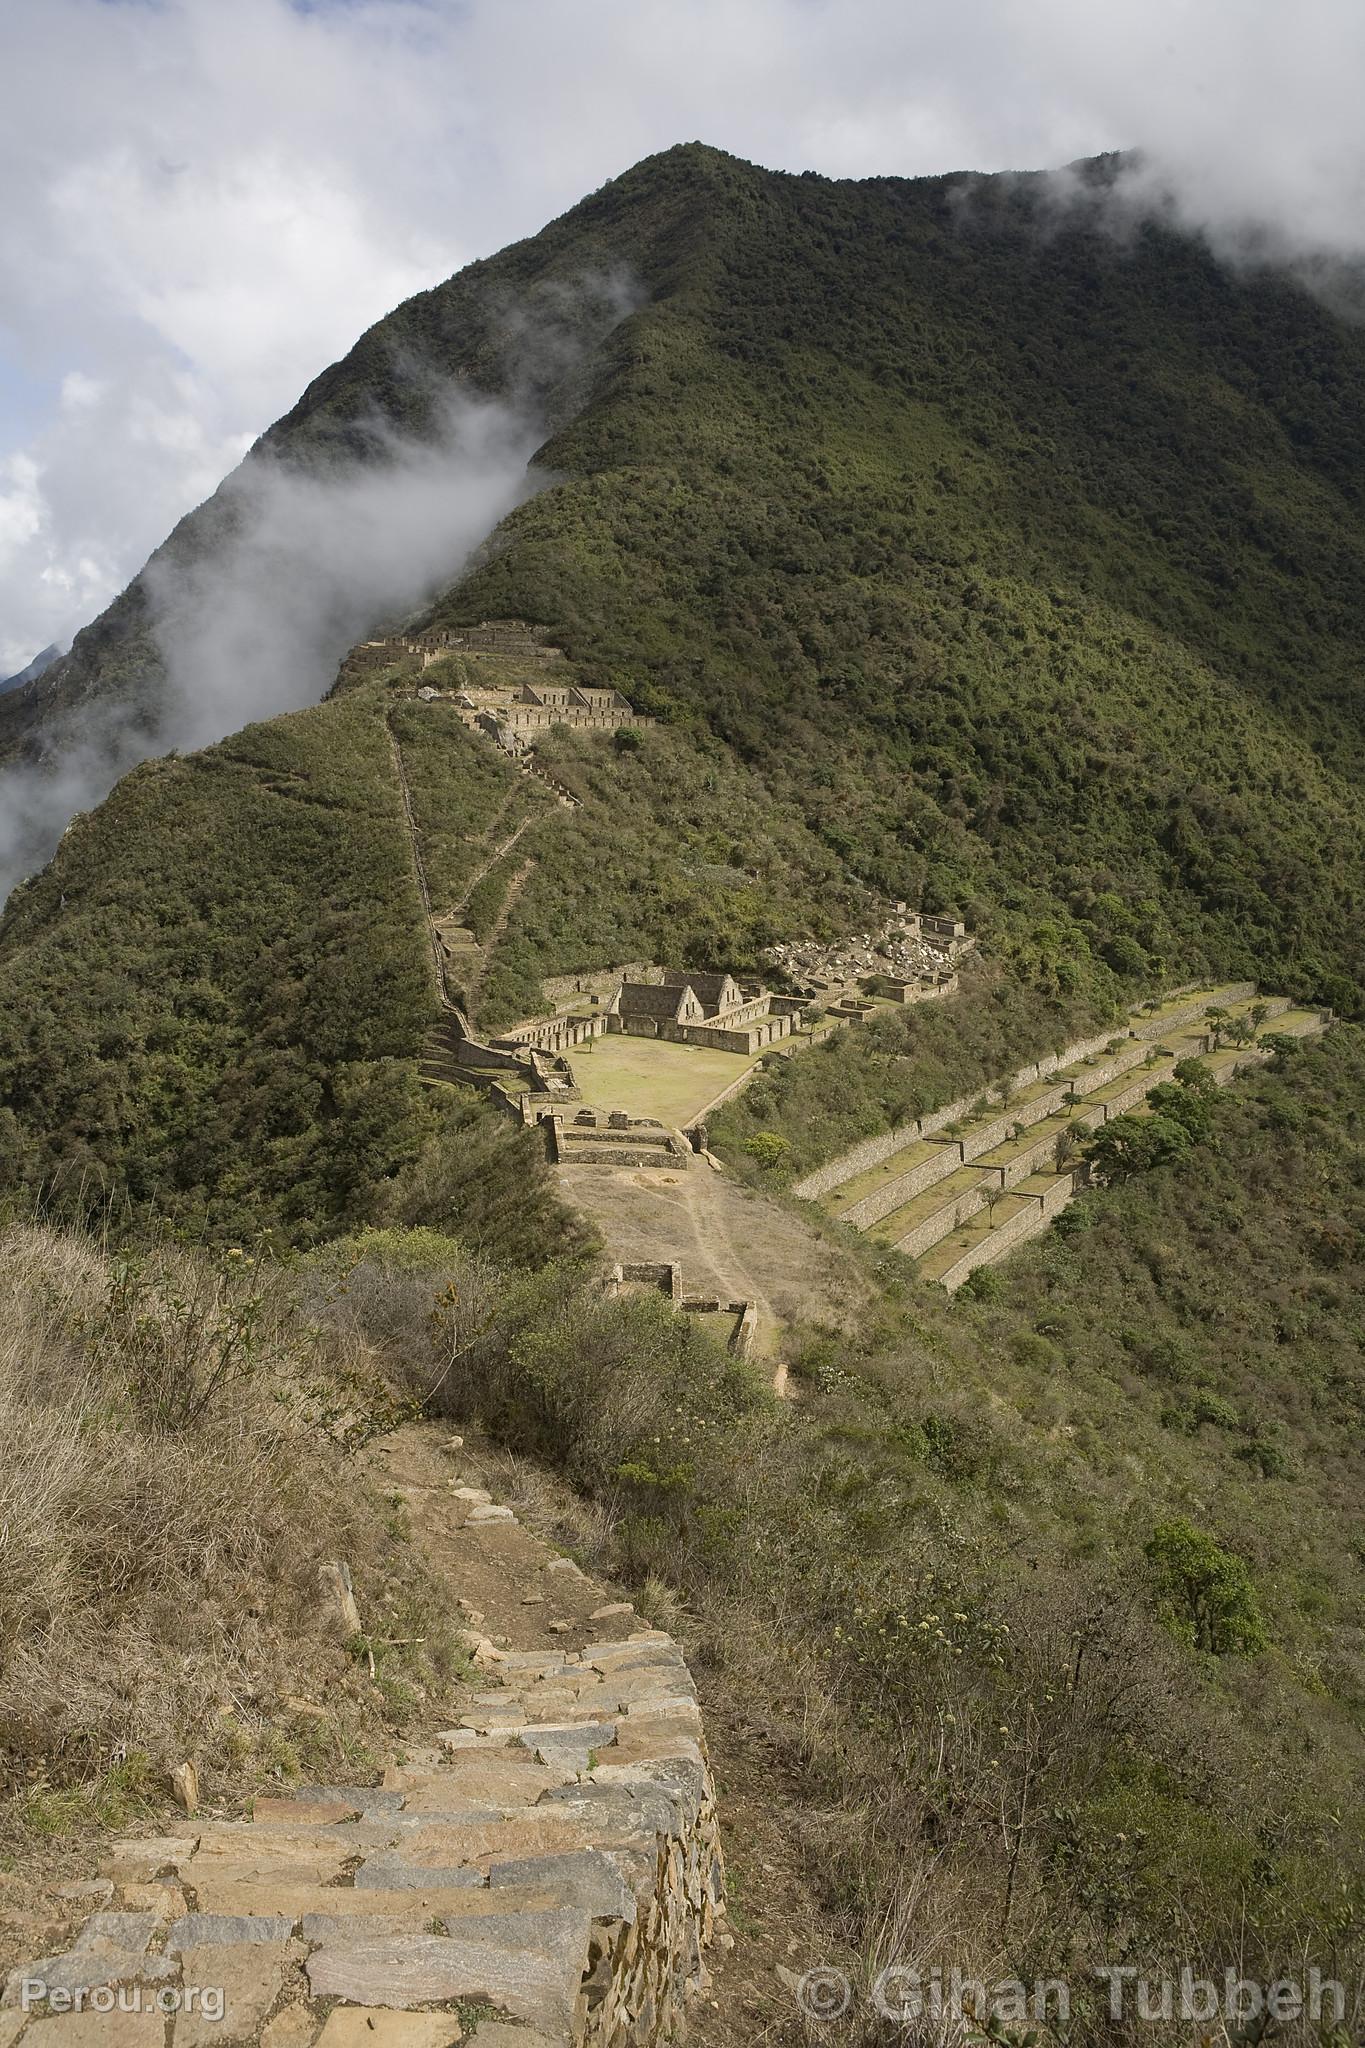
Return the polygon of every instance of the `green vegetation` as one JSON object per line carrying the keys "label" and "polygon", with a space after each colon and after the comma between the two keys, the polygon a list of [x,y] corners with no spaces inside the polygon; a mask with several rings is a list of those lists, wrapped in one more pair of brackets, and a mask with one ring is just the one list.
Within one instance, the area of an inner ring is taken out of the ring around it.
{"label": "green vegetation", "polygon": [[[11,1223],[0,1230],[0,1421],[6,1452],[0,1483],[0,1843],[129,1827],[166,1808],[169,1769],[192,1754],[209,1800],[236,1796],[247,1782],[369,1766],[410,1722],[418,1687],[448,1682],[460,1666],[448,1603],[357,1477],[347,1449],[393,1417],[386,1367],[365,1344],[303,1314],[298,1279],[271,1261],[160,1248],[113,1254],[89,1237]],[[378,1612],[382,1589],[403,1571],[402,1605],[389,1609],[382,1698],[343,1645],[317,1588],[320,1563],[348,1559],[364,1613]]]}
{"label": "green vegetation", "polygon": [[966,202],[954,182],[778,177],[695,147],[650,160],[576,210],[516,260],[563,264],[573,239],[636,265],[652,298],[604,347],[596,399],[565,425],[544,456],[563,481],[511,516],[501,546],[435,613],[438,624],[506,614],[545,621],[596,681],[618,683],[643,709],[720,735],[864,882],[885,893],[970,912],[1039,984],[1076,992],[1167,972],[1245,972],[1351,1010],[1361,979],[1358,613],[1365,596],[1365,541],[1357,476],[1365,446],[1365,335],[1275,277],[1233,278],[1199,244],[1150,228],[1121,247],[1078,216],[1038,228],[1046,197],[1032,181],[976,181]]}
{"label": "green vegetation", "polygon": [[[946,1103],[982,1090],[1041,1055],[1102,1029],[1117,1012],[1098,1011],[1080,1000],[1024,986],[998,964],[971,960],[960,975],[962,995],[950,1001],[876,1012],[863,1026],[835,1033],[801,1056],[767,1062],[764,1074],[708,1121],[711,1145],[737,1170],[746,1172],[745,1159],[759,1161],[766,1182],[795,1180],[857,1141],[903,1124]],[[772,1136],[785,1140],[782,1152],[753,1151],[753,1140]]]}
{"label": "green vegetation", "polygon": [[1102,1180],[1113,1183],[1178,1158],[1195,1145],[1208,1140],[1214,1128],[1217,1084],[1200,1060],[1187,1057],[1176,1064],[1174,1080],[1158,1085],[1147,1097],[1144,1114],[1126,1113],[1106,1122],[1084,1143],[1085,1154]]}
{"label": "green vegetation", "polygon": [[[1183,1519],[1159,1525],[1144,1549],[1158,1585],[1159,1612],[1178,1637],[1196,1648],[1218,1655],[1253,1655],[1269,1647],[1254,1588],[1245,1562]],[[1206,1408],[1202,1420],[1223,1420],[1220,1410]]]}
{"label": "green vegetation", "polygon": [[[152,1215],[186,1235],[308,1248],[301,1288],[320,1329],[563,1473],[589,1497],[618,1567],[695,1612],[709,1674],[774,1734],[820,1897],[858,1954],[887,1926],[915,1926],[925,1959],[1027,1975],[1119,1956],[1271,1975],[1309,1953],[1339,1976],[1360,1968],[1365,1908],[1360,1510],[1365,1306],[1365,1046],[1350,1024],[1216,1099],[1185,1070],[1095,1142],[1101,1180],[1041,1241],[946,1299],[885,1248],[855,1243],[880,1291],[862,1330],[791,1338],[792,1404],[657,1301],[603,1299],[533,1139],[471,1099],[417,1083],[436,993],[397,769],[404,764],[431,901],[490,948],[470,986],[475,1021],[491,1030],[537,1007],[540,979],[640,957],[754,969],[775,937],[857,928],[886,897],[962,913],[983,941],[958,1003],[886,1013],[764,1073],[714,1120],[715,1141],[737,1172],[778,1191],[845,1145],[989,1083],[1174,981],[1244,976],[1356,1017],[1365,965],[1358,618],[1365,607],[1365,334],[1273,275],[1229,276],[1201,246],[1153,228],[1115,244],[1086,215],[1046,220],[1036,183],[792,179],[691,147],[644,163],[533,240],[398,309],[267,437],[280,459],[322,468],[364,455],[375,416],[420,432],[446,372],[492,389],[519,375],[506,336],[543,318],[585,345],[568,380],[546,371],[548,488],[517,511],[429,623],[522,616],[547,627],[584,682],[618,685],[654,724],[617,740],[552,732],[541,759],[582,801],[565,809],[413,690],[411,663],[194,756],[136,770],[0,919],[0,1187],[17,1207],[110,1211],[130,1249]],[[76,1308],[37,1300],[41,1385],[16,1351],[15,1441],[74,1445],[56,1578],[36,1524],[4,1643],[96,1644],[148,1558],[175,1614],[194,1613],[212,1549],[198,1501],[228,1405],[239,1440],[262,1389],[258,1314],[215,1324],[229,1389],[133,1331],[168,1281],[81,1271]],[[225,1521],[288,1615],[304,1547],[273,1549],[282,1498],[311,1510],[317,1491],[272,1437],[264,1466],[224,1465]],[[91,698],[129,676],[159,688],[139,587],[84,637],[54,689]],[[10,1690],[35,1716],[6,1746],[103,1767],[89,1740],[115,1679],[67,1710],[56,1662]],[[97,1426],[118,1431],[121,1500],[176,1508],[74,1540],[90,1488],[87,1333],[110,1338]],[[204,1705],[180,1689],[160,1725],[147,1705],[180,1644],[168,1625],[121,1722],[132,1757],[159,1754]],[[166,561],[193,567],[232,517],[224,497],[177,531]],[[642,283],[641,307],[609,332],[599,292],[564,288],[627,270]],[[120,1812],[142,1797],[138,1764],[105,1788]]]}
{"label": "green vegetation", "polygon": [[[1213,1101],[1216,1145],[1077,1202],[1065,1227],[995,1272],[989,1300],[891,1293],[853,1340],[811,1329],[792,1344],[796,1405],[777,1404],[752,1374],[651,1298],[615,1302],[552,1272],[513,1283],[428,1240],[425,1294],[389,1243],[354,1248],[344,1311],[393,1338],[396,1301],[406,1302],[407,1355],[435,1380],[446,1413],[483,1416],[509,1446],[556,1464],[597,1506],[585,1522],[635,1584],[664,1581],[685,1596],[706,1649],[707,1688],[759,1722],[775,1751],[770,1796],[788,1801],[814,1886],[853,1955],[865,1954],[888,1918],[914,1909],[918,1965],[1022,1975],[1083,1972],[1099,1957],[1221,1969],[1231,1953],[1251,1977],[1271,1977],[1305,1951],[1350,1979],[1365,1943],[1365,1788],[1360,1771],[1365,1675],[1358,1554],[1365,1388],[1358,1337],[1365,1306],[1365,1033],[1344,1030]],[[458,1280],[443,1328],[425,1306],[446,1277]]]}
{"label": "green vegetation", "polygon": [[41,1194],[53,1212],[163,1218],[187,1231],[247,1242],[270,1230],[304,1243],[381,1214],[460,1228],[504,1255],[542,1261],[583,1235],[553,1197],[540,1146],[485,1107],[464,1100],[444,1108],[420,1091],[415,1061],[433,1012],[429,957],[380,698],[359,696],[253,728],[200,755],[148,764],[127,777],[103,809],[72,827],[51,867],[14,896],[5,914],[0,964],[0,1187]]}
{"label": "green vegetation", "polygon": [[[582,359],[563,385],[542,372],[553,486],[523,506],[431,617],[436,625],[515,615],[544,623],[587,681],[617,684],[661,724],[616,747],[564,733],[546,740],[546,763],[586,800],[567,813],[465,737],[443,706],[394,708],[439,908],[454,908],[478,873],[484,834],[530,820],[523,838],[469,893],[470,926],[501,939],[476,991],[479,1021],[493,1029],[537,1006],[539,977],[646,955],[752,969],[775,936],[846,928],[884,895],[965,912],[1043,1037],[1073,1017],[1105,1017],[1160,978],[1243,972],[1351,1014],[1362,978],[1356,621],[1365,593],[1365,541],[1357,481],[1365,436],[1365,335],[1286,282],[1228,275],[1199,244],[1150,228],[1119,248],[1081,211],[1038,232],[1045,196],[1033,181],[833,181],[774,175],[692,146],[647,161],[529,241],[398,308],[266,436],[272,457],[319,470],[374,457],[373,419],[421,433],[444,371],[491,390],[527,375],[504,318],[508,297]],[[373,1216],[427,1128],[414,1081],[428,977],[373,685],[331,704],[129,778],[0,924],[2,1171],[22,1184],[100,1184],[237,1231],[266,1220],[299,1239]],[[790,1131],[792,1173],[912,1098],[899,1023],[874,1026],[867,1049],[762,1089],[817,1113]],[[140,674],[159,688],[140,583],[85,635],[53,689],[93,697]],[[236,518],[228,488],[167,543],[164,574],[191,576]],[[645,296],[616,326],[595,278],[629,273]],[[731,1111],[738,1150],[755,1130]]]}

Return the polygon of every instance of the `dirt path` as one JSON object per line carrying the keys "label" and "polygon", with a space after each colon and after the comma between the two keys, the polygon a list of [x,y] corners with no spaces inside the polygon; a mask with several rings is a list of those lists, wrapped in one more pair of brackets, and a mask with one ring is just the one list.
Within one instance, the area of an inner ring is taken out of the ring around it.
{"label": "dirt path", "polygon": [[754,1300],[760,1307],[761,1349],[775,1351],[781,1326],[801,1323],[847,1327],[857,1319],[870,1290],[854,1260],[819,1236],[800,1215],[748,1188],[694,1156],[677,1161],[676,1171],[588,1165],[561,1166],[559,1175],[565,1196],[597,1222],[612,1258],[630,1262],[681,1262],[685,1292]]}
{"label": "dirt path", "polygon": [[400,744],[390,721],[385,720],[408,837],[413,869],[421,902],[433,966],[433,976],[438,999],[445,1007],[454,1008],[446,980],[444,953],[437,933],[414,808]]}
{"label": "dirt path", "polygon": [[[475,1010],[478,995],[493,955],[504,933],[517,899],[537,864],[533,859],[528,858],[520,864],[510,879],[494,922],[485,941],[478,947],[478,956],[471,969],[467,992],[472,1016]],[[517,832],[509,844],[521,835]]]}
{"label": "dirt path", "polygon": [[491,852],[466,885],[459,900],[445,916],[456,920],[464,910],[474,891],[497,863],[516,846],[525,832],[535,821],[534,816],[528,816]]}
{"label": "dirt path", "polygon": [[[432,959],[436,994],[441,1007],[458,1019],[461,1030],[467,1030],[464,1013],[453,997],[447,976],[448,956],[433,909],[430,888],[421,849],[421,839],[400,743],[389,718],[386,725],[409,841],[413,870],[418,888]],[[474,959],[465,996],[471,1011],[490,959],[506,927],[515,903],[536,863],[528,857],[512,875],[491,930],[482,945],[470,949]],[[449,924],[459,919],[478,884],[514,849],[524,834],[535,821],[534,812],[523,819],[488,856],[466,886],[458,903],[440,921]],[[505,802],[487,830],[494,831],[506,810]]]}

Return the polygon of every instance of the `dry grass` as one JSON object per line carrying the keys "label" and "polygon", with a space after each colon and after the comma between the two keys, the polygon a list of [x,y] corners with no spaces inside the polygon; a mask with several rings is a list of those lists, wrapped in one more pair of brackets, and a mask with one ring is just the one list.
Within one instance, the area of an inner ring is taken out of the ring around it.
{"label": "dry grass", "polygon": [[[246,1769],[337,1766],[383,1713],[319,1597],[319,1563],[345,1558],[362,1586],[385,1570],[395,1535],[346,1467],[345,1427],[379,1385],[372,1361],[346,1332],[319,1333],[300,1322],[286,1274],[261,1274],[248,1260],[164,1252],[117,1258],[93,1241],[17,1224],[0,1231],[0,1757],[0,1790],[18,1821],[57,1832],[73,1787],[160,1795],[168,1765],[196,1752],[206,1784],[223,1789]],[[327,1698],[329,1713],[290,1725],[290,1700]]]}

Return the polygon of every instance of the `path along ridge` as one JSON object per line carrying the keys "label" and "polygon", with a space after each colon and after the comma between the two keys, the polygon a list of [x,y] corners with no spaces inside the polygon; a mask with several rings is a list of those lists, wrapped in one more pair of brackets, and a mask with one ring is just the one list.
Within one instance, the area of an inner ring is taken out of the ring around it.
{"label": "path along ridge", "polygon": [[[389,1476],[428,1535],[437,1532],[454,1581],[507,1604],[505,1615],[461,1601],[474,1677],[449,1704],[450,1725],[371,1785],[314,1785],[255,1800],[251,1819],[189,1818],[174,1834],[114,1841],[97,1877],[64,1889],[95,1906],[60,1953],[27,1961],[9,1976],[0,2003],[0,2048],[196,2048],[249,2042],[263,2048],[442,2048],[471,2038],[479,2048],[653,2048],[678,2037],[690,1999],[708,1982],[704,1953],[723,1933],[723,1876],[714,1794],[694,1684],[679,1646],[539,1541],[482,1488],[460,1483],[428,1451],[431,1433],[417,1426],[390,1441],[407,1457]],[[520,1614],[524,1649],[484,1632]]]}

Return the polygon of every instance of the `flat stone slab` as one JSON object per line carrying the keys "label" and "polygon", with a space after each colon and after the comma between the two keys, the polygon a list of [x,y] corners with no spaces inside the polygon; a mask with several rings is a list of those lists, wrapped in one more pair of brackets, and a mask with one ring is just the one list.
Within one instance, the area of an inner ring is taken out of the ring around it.
{"label": "flat stone slab", "polygon": [[73,1946],[77,1953],[94,1949],[119,1952],[145,1952],[158,1925],[158,1917],[155,1912],[117,1911],[98,1911],[90,1915]]}
{"label": "flat stone slab", "polygon": [[[314,2048],[447,2048],[461,2039],[461,2028],[454,2013],[410,2013],[355,2005],[333,2008]],[[514,2030],[521,2048],[536,2048],[536,2039],[520,2027]]]}
{"label": "flat stone slab", "polygon": [[199,1837],[195,1834],[187,1836],[167,1836],[117,1839],[110,1845],[106,1868],[116,1878],[125,1872],[132,1877],[150,1877],[188,1860],[197,1846]]}
{"label": "flat stone slab", "polygon": [[307,1968],[312,1995],[399,2009],[459,2000],[486,2002],[517,2018],[553,2031],[569,2025],[587,1962],[590,1922],[575,1911],[550,1911],[536,1914],[512,1914],[481,1922],[476,1933],[464,1926],[458,1935],[365,1939],[323,1947],[311,1954]]}
{"label": "flat stone slab", "polygon": [[321,1824],[337,1824],[357,1820],[362,1809],[357,1805],[339,1800],[332,1801],[310,1800],[304,1798],[271,1796],[254,1799],[253,1818],[257,1824],[285,1821],[306,1821],[314,1826]]}
{"label": "flat stone slab", "polygon": [[493,1891],[509,1886],[539,1887],[562,1898],[564,1904],[587,1914],[592,1919],[619,1919],[630,1923],[636,1916],[636,1900],[615,1860],[598,1849],[587,1849],[542,1856],[495,1860],[489,1865],[488,1882]]}
{"label": "flat stone slab", "polygon": [[165,2018],[157,2013],[101,2013],[88,2011],[62,2015],[31,2021],[24,2041],[39,2044],[39,2048],[164,2048]]}
{"label": "flat stone slab", "polygon": [[200,1911],[185,1915],[172,1926],[167,1937],[167,1953],[209,1946],[280,1943],[288,1940],[293,1932],[294,1919],[288,1914],[261,1914]]}
{"label": "flat stone slab", "polygon": [[[602,1805],[576,1807],[547,1802],[498,1822],[458,1831],[437,1826],[414,1837],[406,1850],[412,1862],[437,1867],[468,1859],[550,1854],[619,1842],[630,1843],[657,1832],[643,1802],[632,1802],[628,1796],[610,1811]],[[671,1804],[664,1808],[671,1818],[675,1812]]]}
{"label": "flat stone slab", "polygon": [[354,1786],[331,1784],[319,1784],[297,1787],[290,1796],[305,1803],[329,1805],[338,1803],[354,1806],[364,1815],[398,1810],[398,1797],[381,1786]]}
{"label": "flat stone slab", "polygon": [[[279,1996],[292,1952],[285,1943],[268,1945],[252,1942],[243,1944],[201,1946],[185,1950],[182,1957],[182,1982],[187,2005],[176,2017],[174,2037],[177,2048],[211,2048],[211,2044],[252,2038]],[[191,2004],[187,1997],[190,1987],[222,1994],[221,2018],[208,2016],[217,2008],[216,2001],[205,2011],[203,1996]]]}
{"label": "flat stone slab", "polygon": [[311,2009],[300,2000],[285,2006],[268,2022],[261,2032],[259,2048],[314,2048],[317,2020]]}
{"label": "flat stone slab", "polygon": [[[433,1867],[414,1864],[401,1857],[385,1854],[368,1859],[356,1873],[353,1888],[357,1890],[384,1889],[390,1890],[429,1889],[434,1886],[450,1888],[483,1884],[482,1872],[477,1867],[464,1865]],[[470,1817],[476,1819],[498,1818],[491,1810]]]}
{"label": "flat stone slab", "polygon": [[455,1752],[448,1764],[431,1774],[421,1774],[405,1794],[405,1813],[454,1813],[480,1803],[501,1806],[535,1803],[543,1792],[567,1781],[568,1773],[539,1764],[523,1749],[502,1749],[490,1754]]}
{"label": "flat stone slab", "polygon": [[534,1751],[539,1761],[548,1764],[555,1763],[583,1772],[591,1768],[600,1753],[616,1744],[617,1734],[615,1723],[586,1722],[572,1727],[561,1726],[535,1730]]}
{"label": "flat stone slab", "polygon": [[29,1991],[31,2003],[54,1991],[66,1995],[137,1981],[153,1983],[176,1979],[179,1973],[178,1962],[167,1958],[147,1956],[142,1949],[119,1951],[93,1947],[87,1950],[76,1950],[26,1963],[10,1974],[0,2001],[0,2007],[11,2009],[21,2006],[25,1985],[43,1987],[41,1992]]}
{"label": "flat stone slab", "polygon": [[[403,1921],[406,1926],[416,1914],[426,1926],[433,1920],[465,1919],[511,1911],[542,1911],[558,1902],[540,1891],[520,1892],[510,1900],[494,1898],[486,1885],[432,1886],[427,1888],[361,1889],[315,1885],[272,1893],[270,1901],[281,1919],[286,1919],[291,1929],[316,1914],[354,1923],[359,1939],[369,1918]],[[231,1885],[209,1890],[208,1901],[221,1910],[261,1901],[261,1893],[246,1885]]]}

